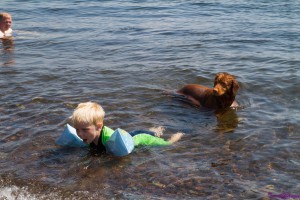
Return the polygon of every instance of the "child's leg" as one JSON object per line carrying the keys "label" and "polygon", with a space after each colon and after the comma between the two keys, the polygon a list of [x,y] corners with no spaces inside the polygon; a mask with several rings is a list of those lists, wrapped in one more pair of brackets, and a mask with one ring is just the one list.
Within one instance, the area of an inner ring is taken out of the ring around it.
{"label": "child's leg", "polygon": [[163,126],[160,126],[156,127],[150,128],[150,132],[151,131],[155,132],[155,136],[157,137],[161,137],[162,136],[164,131],[165,131],[165,128]]}
{"label": "child's leg", "polygon": [[179,132],[175,134],[171,136],[171,137],[168,141],[172,143],[174,143],[180,140],[184,134],[184,133]]}
{"label": "child's leg", "polygon": [[139,134],[148,134],[154,136],[156,136],[155,132],[147,130],[137,130],[133,131],[129,132],[129,133],[132,137]]}

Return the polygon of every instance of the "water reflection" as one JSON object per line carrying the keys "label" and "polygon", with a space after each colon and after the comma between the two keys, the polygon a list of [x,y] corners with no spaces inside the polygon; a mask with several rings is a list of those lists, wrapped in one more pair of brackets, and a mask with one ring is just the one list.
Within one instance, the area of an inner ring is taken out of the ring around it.
{"label": "water reflection", "polygon": [[217,110],[215,111],[215,115],[217,119],[217,124],[216,131],[220,133],[225,133],[234,131],[236,127],[237,127],[240,120],[237,115],[236,112],[236,110],[231,108],[227,108],[229,109],[223,109]]}
{"label": "water reflection", "polygon": [[15,63],[14,56],[14,42],[13,38],[4,38],[6,39],[1,39],[2,44],[1,53],[1,66],[9,66],[14,64]]}
{"label": "water reflection", "polygon": [[210,115],[211,111],[213,112],[217,120],[216,131],[219,133],[225,133],[232,132],[237,128],[238,124],[240,121],[240,119],[237,114],[237,109],[242,109],[242,107],[240,107],[236,109],[232,108],[220,109],[215,110],[215,111],[202,107],[195,106],[190,100],[181,95],[179,95],[174,92],[174,93],[171,94],[173,98],[182,102],[190,105],[194,108],[199,109],[200,112],[209,113]]}

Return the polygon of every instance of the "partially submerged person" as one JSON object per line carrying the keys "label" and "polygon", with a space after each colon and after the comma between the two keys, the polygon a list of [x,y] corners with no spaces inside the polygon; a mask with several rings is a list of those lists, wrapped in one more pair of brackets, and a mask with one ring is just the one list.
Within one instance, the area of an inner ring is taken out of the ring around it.
{"label": "partially submerged person", "polygon": [[[92,102],[86,102],[84,103],[80,103],[74,111],[70,119],[70,123],[76,130],[77,135],[82,139],[84,143],[89,144],[89,146],[92,150],[96,150],[98,152],[102,152],[106,151],[105,145],[106,143],[114,132],[110,127],[104,126],[104,120],[105,112],[103,108],[99,104]],[[167,141],[154,135],[160,135],[153,132],[145,131],[136,131],[131,135],[133,136],[134,146],[160,146],[169,145],[180,140],[184,133],[176,133]]]}
{"label": "partially submerged person", "polygon": [[12,31],[11,27],[12,23],[12,18],[10,14],[5,12],[1,13],[0,14],[0,38],[3,38],[12,36]]}

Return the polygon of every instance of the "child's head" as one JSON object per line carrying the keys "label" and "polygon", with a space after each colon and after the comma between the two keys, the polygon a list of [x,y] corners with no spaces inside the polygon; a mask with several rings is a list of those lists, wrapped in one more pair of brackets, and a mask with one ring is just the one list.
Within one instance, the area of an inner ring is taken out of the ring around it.
{"label": "child's head", "polygon": [[70,123],[74,126],[80,125],[84,125],[88,126],[90,125],[94,125],[96,126],[100,124],[103,125],[104,115],[105,117],[105,112],[103,108],[98,104],[93,102],[84,102],[86,103],[81,103],[77,106],[72,115],[70,118]]}
{"label": "child's head", "polygon": [[12,20],[12,18],[10,14],[8,13],[0,13],[0,27],[1,31],[5,31],[11,28]]}

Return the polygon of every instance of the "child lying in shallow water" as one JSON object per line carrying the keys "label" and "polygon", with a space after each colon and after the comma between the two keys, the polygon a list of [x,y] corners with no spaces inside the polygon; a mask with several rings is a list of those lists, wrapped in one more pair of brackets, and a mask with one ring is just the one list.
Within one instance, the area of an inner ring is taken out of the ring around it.
{"label": "child lying in shallow water", "polygon": [[[88,144],[91,149],[99,152],[103,152],[107,150],[105,145],[115,131],[104,125],[104,120],[105,112],[103,108],[99,104],[92,102],[86,102],[84,103],[80,103],[74,111],[70,119],[70,123],[76,130],[77,135],[81,138],[84,143]],[[163,128],[160,127],[151,131],[135,131],[130,133],[133,138],[134,146],[156,146],[169,145],[181,139],[183,133],[176,133],[167,141],[158,137],[163,133]]]}

